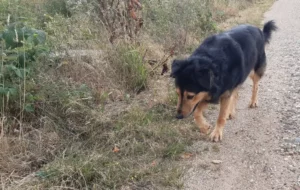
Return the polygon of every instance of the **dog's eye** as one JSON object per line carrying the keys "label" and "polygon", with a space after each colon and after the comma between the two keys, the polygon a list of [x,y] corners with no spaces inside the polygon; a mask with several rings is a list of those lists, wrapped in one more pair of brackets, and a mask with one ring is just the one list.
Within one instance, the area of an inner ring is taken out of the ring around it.
{"label": "dog's eye", "polygon": [[189,95],[188,94],[187,99],[193,99],[194,97],[194,95]]}

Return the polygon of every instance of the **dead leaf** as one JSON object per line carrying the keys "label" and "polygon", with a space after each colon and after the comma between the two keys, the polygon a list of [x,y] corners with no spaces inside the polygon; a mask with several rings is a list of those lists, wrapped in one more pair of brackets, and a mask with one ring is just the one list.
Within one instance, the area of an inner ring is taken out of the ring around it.
{"label": "dead leaf", "polygon": [[157,164],[155,160],[151,163],[151,166],[156,166]]}
{"label": "dead leaf", "polygon": [[118,153],[120,150],[116,145],[113,149],[113,151],[114,153]]}
{"label": "dead leaf", "polygon": [[130,13],[131,18],[134,18],[132,19],[137,20],[138,19],[134,10],[132,9],[131,8]]}
{"label": "dead leaf", "polygon": [[168,64],[163,64],[163,66],[162,70],[161,75],[164,75],[165,72],[166,74],[169,70],[168,66],[166,65]]}
{"label": "dead leaf", "polygon": [[188,159],[192,157],[194,155],[191,153],[183,153],[185,154],[181,155],[181,158],[186,159]]}

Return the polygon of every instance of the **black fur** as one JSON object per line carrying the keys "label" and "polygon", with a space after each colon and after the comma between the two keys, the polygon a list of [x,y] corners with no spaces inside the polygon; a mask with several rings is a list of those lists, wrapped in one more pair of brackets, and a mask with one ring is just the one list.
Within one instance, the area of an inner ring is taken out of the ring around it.
{"label": "black fur", "polygon": [[268,22],[264,25],[263,30],[265,41],[267,43],[269,43],[271,38],[271,35],[272,31],[276,31],[277,30],[277,26],[276,26],[274,21],[270,21]]}
{"label": "black fur", "polygon": [[224,92],[232,90],[245,81],[249,74],[253,69],[259,77],[263,76],[266,66],[265,44],[270,42],[271,33],[277,29],[274,21],[269,21],[264,25],[263,30],[251,25],[240,25],[228,31],[208,37],[203,42],[190,57],[184,60],[173,60],[172,67],[171,76],[175,78],[175,84],[183,91],[185,90],[191,92],[198,93],[204,91],[209,92],[211,99],[210,103],[217,103],[220,97]]}

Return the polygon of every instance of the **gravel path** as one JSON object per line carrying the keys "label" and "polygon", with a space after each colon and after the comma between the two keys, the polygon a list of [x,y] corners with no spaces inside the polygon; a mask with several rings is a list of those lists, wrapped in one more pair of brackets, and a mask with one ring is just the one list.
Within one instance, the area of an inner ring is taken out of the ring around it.
{"label": "gravel path", "polygon": [[[268,60],[268,65],[266,73],[260,84],[259,99],[259,107],[256,109],[248,109],[247,106],[250,101],[251,89],[251,84],[250,80],[247,81],[240,92],[236,119],[228,122],[224,130],[224,135],[222,143],[213,143],[206,141],[200,141],[192,146],[190,150],[198,153],[196,157],[191,161],[192,167],[183,178],[185,182],[184,187],[188,190],[266,190],[274,189],[279,190],[300,190],[300,11],[300,0],[280,0],[275,2],[270,11],[265,14],[265,21],[271,20],[275,20],[279,29],[273,36],[271,43],[266,49]],[[218,111],[214,109],[208,111],[206,115],[211,124],[215,121]],[[214,159],[218,161],[213,163]]]}

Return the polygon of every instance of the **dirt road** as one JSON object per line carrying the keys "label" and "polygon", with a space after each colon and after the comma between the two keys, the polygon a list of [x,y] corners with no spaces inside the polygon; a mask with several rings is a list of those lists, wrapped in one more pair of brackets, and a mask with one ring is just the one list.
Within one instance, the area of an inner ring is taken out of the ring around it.
{"label": "dirt road", "polygon": [[[197,157],[191,163],[193,167],[187,172],[184,178],[185,183],[184,187],[188,190],[266,190],[274,189],[279,190],[300,189],[300,16],[299,12],[300,8],[300,0],[280,0],[275,2],[270,11],[265,14],[265,21],[271,20],[275,20],[279,29],[273,36],[271,43],[266,49],[268,60],[268,65],[266,74],[260,83],[259,100],[259,107],[255,109],[248,109],[248,103],[250,102],[251,88],[252,83],[248,80],[243,86],[240,92],[240,96],[237,109],[237,115],[236,119],[228,122],[224,130],[223,142],[219,143],[213,143],[205,141],[201,141],[193,145],[190,149],[198,152]],[[209,110],[206,116],[211,123],[216,122],[217,110]],[[218,164],[212,163],[213,160],[219,160],[222,162]]]}

